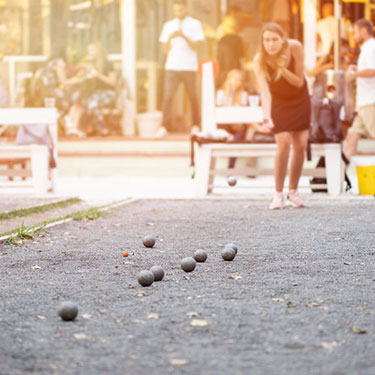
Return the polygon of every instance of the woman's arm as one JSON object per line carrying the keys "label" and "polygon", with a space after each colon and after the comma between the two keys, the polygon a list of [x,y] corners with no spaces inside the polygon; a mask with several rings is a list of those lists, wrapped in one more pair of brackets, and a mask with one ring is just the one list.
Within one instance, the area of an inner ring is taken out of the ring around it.
{"label": "woman's arm", "polygon": [[287,69],[286,65],[287,61],[285,55],[280,56],[276,64],[281,68],[282,76],[292,85],[298,87],[302,87],[304,83],[304,60],[302,44],[300,42],[292,40],[294,41],[289,41],[291,57],[293,56],[295,61],[295,73],[294,73]]}
{"label": "woman's arm", "polygon": [[308,74],[309,77],[315,77],[320,73],[326,70],[334,68],[333,67],[333,63],[330,63],[328,57],[329,56],[324,56],[320,58],[319,58],[315,66]]}
{"label": "woman's arm", "polygon": [[268,131],[274,127],[273,122],[271,118],[271,107],[272,99],[268,83],[266,79],[262,74],[260,70],[259,63],[259,59],[260,58],[256,57],[254,62],[254,66],[256,78],[261,94],[261,98],[263,114],[263,125]]}
{"label": "woman's arm", "polygon": [[105,75],[96,71],[93,75],[93,76],[97,78],[107,85],[113,88],[115,88],[116,84],[116,73],[115,71],[111,71],[108,75],[108,76]]}

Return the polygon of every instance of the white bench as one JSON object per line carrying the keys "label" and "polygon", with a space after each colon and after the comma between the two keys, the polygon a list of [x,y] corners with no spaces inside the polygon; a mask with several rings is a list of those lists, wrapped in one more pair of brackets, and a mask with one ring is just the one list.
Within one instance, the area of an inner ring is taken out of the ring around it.
{"label": "white bench", "polygon": [[[47,146],[34,144],[30,145],[22,145],[0,144],[0,158],[1,164],[20,164],[30,160],[31,162],[31,170],[17,169],[0,170],[0,176],[5,176],[14,180],[1,183],[1,187],[27,187],[32,186],[36,194],[45,194],[49,189],[54,191],[56,183],[57,172],[56,168],[49,170],[49,151]],[[3,126],[0,131],[6,127],[24,125],[47,124],[52,144],[55,161],[57,161],[57,112],[56,108],[0,108],[0,125]],[[12,179],[15,177],[20,177],[24,179],[31,177],[31,180],[19,182]]]}
{"label": "white bench", "polygon": [[[269,169],[249,168],[232,170],[228,169],[216,170],[215,165],[216,158],[223,157],[275,157],[277,150],[276,144],[264,143],[208,143],[200,144],[195,143],[195,162],[196,170],[195,174],[196,184],[196,196],[203,197],[214,188],[214,176],[234,174],[240,176],[273,174],[273,169]],[[202,90],[202,132],[211,132],[217,129],[217,124],[244,123],[261,123],[263,119],[262,107],[216,107],[215,102],[215,93],[212,63],[205,63],[203,67]],[[325,156],[326,164],[326,168],[318,168],[304,169],[302,174],[314,177],[327,178],[327,190],[330,195],[339,195],[342,191],[344,176],[344,170],[341,155],[342,148],[340,144],[333,143],[331,144],[311,144],[311,151],[313,156]]]}

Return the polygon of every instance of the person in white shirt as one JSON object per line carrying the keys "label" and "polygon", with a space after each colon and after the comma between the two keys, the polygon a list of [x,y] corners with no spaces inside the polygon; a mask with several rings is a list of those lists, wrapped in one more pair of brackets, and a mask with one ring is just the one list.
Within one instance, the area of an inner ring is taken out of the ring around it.
{"label": "person in white shirt", "polygon": [[163,126],[161,130],[164,134],[171,129],[172,105],[173,99],[179,85],[183,83],[186,89],[191,105],[193,121],[193,128],[195,131],[199,130],[200,116],[196,87],[196,73],[198,69],[198,57],[197,52],[200,44],[204,39],[204,35],[202,25],[198,20],[188,16],[188,9],[186,0],[173,0],[173,11],[175,18],[165,23],[159,39],[162,44],[163,51],[167,56],[165,66],[164,93],[163,104]]}
{"label": "person in white shirt", "polygon": [[352,155],[356,154],[358,142],[361,137],[370,138],[375,138],[375,50],[374,27],[372,23],[368,20],[363,18],[357,21],[354,26],[354,38],[357,43],[362,44],[357,66],[351,64],[346,72],[346,80],[350,82],[356,79],[356,100],[357,114],[346,138],[344,153],[349,160]]}
{"label": "person in white shirt", "polygon": [[[323,54],[321,55],[328,55],[333,43],[336,38],[337,32],[337,22],[334,16],[334,7],[332,1],[328,1],[323,5],[322,10],[322,18],[318,21],[316,26],[317,30],[318,47],[317,50]],[[340,21],[340,39],[348,40],[348,27],[346,24],[345,19],[341,18]]]}

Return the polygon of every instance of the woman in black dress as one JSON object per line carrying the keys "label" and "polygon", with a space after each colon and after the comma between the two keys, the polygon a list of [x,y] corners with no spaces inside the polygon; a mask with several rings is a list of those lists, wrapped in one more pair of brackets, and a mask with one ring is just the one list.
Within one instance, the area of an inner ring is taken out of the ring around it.
{"label": "woman in black dress", "polygon": [[284,207],[283,189],[288,166],[289,155],[291,145],[293,150],[289,176],[289,190],[286,203],[294,207],[303,207],[304,203],[298,194],[297,188],[303,166],[310,124],[310,99],[303,71],[304,69],[303,48],[299,41],[285,38],[284,31],[278,24],[268,23],[263,28],[261,36],[261,51],[255,58],[255,69],[261,93],[264,121],[262,126],[269,132],[275,135],[277,146],[277,155],[275,161],[275,179],[276,191],[269,209],[279,209]]}

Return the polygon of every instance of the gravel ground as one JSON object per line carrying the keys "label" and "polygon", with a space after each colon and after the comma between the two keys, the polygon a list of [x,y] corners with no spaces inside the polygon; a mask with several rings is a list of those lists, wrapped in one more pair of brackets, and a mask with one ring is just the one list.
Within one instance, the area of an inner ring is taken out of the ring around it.
{"label": "gravel ground", "polygon": [[[223,374],[286,374],[375,375],[375,203],[371,201],[361,202],[314,202],[313,208],[272,212],[266,209],[268,201],[214,200],[188,201],[143,200],[122,206],[104,217],[92,222],[73,222],[49,229],[44,236],[20,246],[0,244],[0,375],[31,374],[168,374],[218,375]],[[155,264],[161,264],[166,270],[166,278],[146,289],[139,286],[136,280],[138,272]],[[208,260],[189,274],[183,272],[178,265],[182,257],[191,255],[196,248],[205,248],[209,254]],[[62,322],[57,315],[58,305],[65,300],[74,300],[79,304],[80,312],[76,322]],[[233,262],[223,262],[218,255],[225,244],[234,241],[239,245],[239,253]],[[152,249],[143,248],[141,240],[145,234],[157,235],[157,246]],[[129,251],[129,257],[123,258],[122,251]]]}

